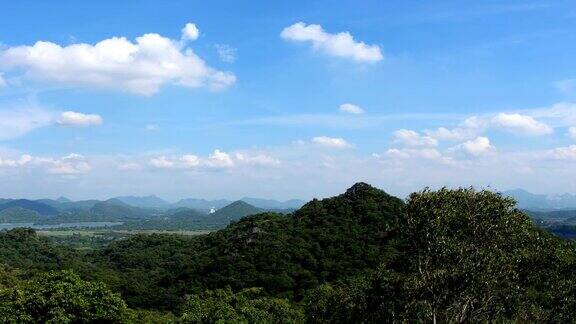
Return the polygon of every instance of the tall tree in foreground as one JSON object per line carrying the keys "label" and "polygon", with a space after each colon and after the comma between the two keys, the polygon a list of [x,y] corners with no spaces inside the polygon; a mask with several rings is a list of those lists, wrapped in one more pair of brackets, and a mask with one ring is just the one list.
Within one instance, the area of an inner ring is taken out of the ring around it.
{"label": "tall tree in foreground", "polygon": [[[398,229],[402,244],[399,248],[401,257],[392,269],[383,268],[369,293],[371,300],[368,304],[374,317],[383,320],[393,320],[454,322],[515,320],[542,321],[567,321],[576,310],[572,275],[570,270],[576,264],[573,244],[564,242],[534,227],[528,217],[517,209],[513,200],[490,191],[476,191],[472,189],[442,190],[436,191],[425,190],[411,195],[403,218]],[[390,299],[394,300],[391,308]]]}

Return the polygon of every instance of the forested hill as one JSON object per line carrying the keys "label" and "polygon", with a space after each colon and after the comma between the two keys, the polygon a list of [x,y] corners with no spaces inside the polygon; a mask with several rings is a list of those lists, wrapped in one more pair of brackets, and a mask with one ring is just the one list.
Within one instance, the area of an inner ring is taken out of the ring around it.
{"label": "forested hill", "polygon": [[[195,237],[172,235],[137,235],[84,255],[37,239],[33,232],[16,233],[17,241],[9,243],[5,238],[15,232],[0,234],[7,249],[0,249],[0,256],[8,267],[24,267],[25,274],[41,277],[0,292],[0,315],[38,316],[45,313],[44,320],[58,307],[58,312],[77,320],[83,318],[106,320],[122,318],[126,321],[143,322],[142,316],[153,322],[165,322],[171,317],[186,322],[279,322],[294,323],[471,322],[572,322],[576,309],[576,279],[572,270],[576,268],[576,249],[574,243],[562,240],[533,226],[529,218],[515,207],[514,201],[492,192],[469,189],[423,191],[412,194],[406,203],[364,183],[358,183],[338,197],[309,202],[291,215],[265,213],[246,217],[222,230]],[[122,301],[99,286],[90,286],[82,280],[105,283],[110,290],[120,294]],[[46,269],[73,269],[81,278],[69,273],[42,275]],[[109,299],[110,307],[103,301],[87,297],[92,290]],[[66,281],[65,289],[75,288],[65,294],[54,289],[60,281]],[[101,313],[88,311],[74,303],[80,299],[91,310],[108,309]],[[50,302],[21,297],[26,295],[47,297]],[[84,294],[75,299],[81,290]]]}
{"label": "forested hill", "polygon": [[[247,217],[223,230],[195,238],[156,235],[148,236],[143,235],[115,243],[93,256],[98,268],[112,268],[121,279],[113,279],[125,283],[120,287],[128,301],[136,306],[173,308],[177,306],[186,289],[197,292],[207,289],[229,286],[235,289],[250,287],[263,287],[271,294],[293,298],[301,298],[306,290],[325,282],[375,269],[390,252],[386,245],[391,230],[399,217],[404,205],[401,200],[365,184],[357,184],[342,195],[334,198],[312,201],[290,216],[268,213]],[[121,269],[136,269],[140,271],[126,273]]]}

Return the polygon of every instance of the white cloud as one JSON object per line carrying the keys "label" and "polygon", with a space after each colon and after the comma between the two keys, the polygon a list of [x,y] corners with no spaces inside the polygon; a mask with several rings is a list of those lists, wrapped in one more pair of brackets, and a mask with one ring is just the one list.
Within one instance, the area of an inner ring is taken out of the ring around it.
{"label": "white cloud", "polygon": [[56,123],[63,126],[81,126],[100,125],[104,122],[100,115],[94,114],[85,114],[77,112],[70,111],[62,112],[59,118]]}
{"label": "white cloud", "polygon": [[494,152],[495,147],[490,144],[490,140],[486,137],[477,137],[476,139],[470,140],[463,143],[457,146],[456,149],[459,149],[471,155],[475,156],[479,156]]}
{"label": "white cloud", "polygon": [[476,133],[468,129],[460,128],[448,129],[444,127],[441,127],[435,130],[424,130],[424,133],[428,136],[437,140],[442,140],[453,141],[462,140],[471,137],[472,133]]}
{"label": "white cloud", "polygon": [[208,156],[208,157],[209,158],[204,161],[204,165],[211,168],[227,168],[232,167],[234,166],[234,162],[228,153],[218,150],[220,149],[215,149],[213,153]]}
{"label": "white cloud", "polygon": [[394,142],[397,143],[408,146],[418,146],[433,147],[438,145],[438,141],[430,136],[423,136],[413,130],[401,129],[394,132],[393,137],[394,135]]}
{"label": "white cloud", "polygon": [[489,127],[490,123],[489,119],[481,117],[475,116],[467,118],[456,127],[452,129],[441,127],[435,130],[424,130],[425,134],[437,140],[458,141],[474,138],[479,134]]}
{"label": "white cloud", "polygon": [[571,145],[569,146],[556,148],[550,151],[550,155],[554,158],[557,159],[576,159],[576,145]]}
{"label": "white cloud", "polygon": [[233,74],[216,70],[210,67],[187,46],[185,40],[192,40],[197,36],[194,25],[190,24],[184,28],[183,41],[176,41],[154,33],[142,35],[133,42],[123,37],[115,37],[102,40],[94,45],[81,43],[64,46],[45,41],[39,41],[31,46],[9,47],[0,51],[0,70],[23,71],[25,77],[73,86],[97,88],[117,89],[143,95],[154,95],[163,85],[170,84],[193,88],[206,87],[213,89],[222,89],[233,84],[236,78]]}
{"label": "white cloud", "polygon": [[160,130],[160,126],[156,124],[149,124],[145,126],[145,130],[151,132],[155,132]]}
{"label": "white cloud", "polygon": [[318,137],[313,137],[311,141],[316,144],[322,146],[332,148],[344,148],[349,147],[352,145],[342,138],[336,138],[324,136],[320,136]]}
{"label": "white cloud", "polygon": [[90,164],[86,161],[83,155],[77,154],[71,154],[60,159],[53,160],[49,159],[45,161],[49,166],[48,172],[55,174],[66,175],[74,175],[83,174],[89,172],[91,168]]}
{"label": "white cloud", "polygon": [[576,127],[569,127],[568,132],[568,134],[571,138],[576,140]]}
{"label": "white cloud", "polygon": [[38,128],[48,126],[53,123],[53,116],[50,112],[40,108],[25,108],[21,109],[16,109],[0,111],[0,140],[5,140],[20,137]]}
{"label": "white cloud", "polygon": [[355,41],[352,35],[348,32],[343,32],[335,34],[331,34],[324,31],[320,25],[314,24],[307,25],[303,22],[299,22],[285,28],[281,33],[281,37],[288,40],[302,42],[311,42],[314,48],[333,56],[347,58],[359,62],[374,63],[382,60],[383,56],[378,45],[368,45],[363,42]]}
{"label": "white cloud", "polygon": [[441,127],[435,130],[424,130],[425,134],[437,140],[444,140],[455,141],[475,138],[480,134],[484,132],[488,129],[493,128],[513,133],[518,135],[537,136],[547,135],[553,133],[553,128],[546,124],[537,120],[533,116],[516,113],[499,113],[492,116],[473,116],[466,119],[456,127],[452,129]]}
{"label": "white cloud", "polygon": [[560,102],[556,103],[549,107],[539,108],[537,109],[525,110],[525,113],[535,118],[543,119],[550,123],[554,126],[571,126],[576,124],[576,104],[568,102]]}
{"label": "white cloud", "polygon": [[0,167],[19,168],[27,167],[40,168],[51,174],[70,176],[78,175],[88,173],[92,168],[91,166],[83,155],[73,153],[60,158],[46,157],[36,157],[26,154],[22,155],[17,159],[6,159],[0,158]]}
{"label": "white cloud", "polygon": [[263,154],[250,155],[243,153],[235,153],[235,159],[240,162],[250,165],[261,166],[276,166],[280,164],[279,160],[269,155]]}
{"label": "white cloud", "polygon": [[166,156],[161,156],[150,159],[150,163],[153,167],[163,169],[169,169],[174,167],[175,163],[174,162],[169,160]]}
{"label": "white cloud", "polygon": [[180,156],[171,156],[173,157],[160,156],[150,159],[150,165],[156,168],[169,169],[179,169],[183,170],[190,169],[194,169],[198,171],[209,170],[227,169],[244,166],[274,167],[281,164],[280,160],[268,154],[260,152],[254,152],[246,151],[236,152],[232,154],[216,149],[212,153],[205,157],[201,157],[193,154],[187,154]]}
{"label": "white cloud", "polygon": [[200,160],[198,156],[190,154],[188,154],[182,156],[182,160],[185,166],[188,167],[195,167],[199,165],[200,165]]}
{"label": "white cloud", "polygon": [[29,155],[23,155],[18,159],[7,159],[0,157],[0,167],[14,167],[23,166],[29,164],[33,159],[33,157]]}
{"label": "white cloud", "polygon": [[543,123],[536,120],[530,116],[518,114],[517,113],[511,114],[504,113],[500,113],[490,120],[494,126],[502,129],[510,131],[514,133],[526,135],[536,136],[545,135],[553,133],[553,129],[549,126]]}
{"label": "white cloud", "polygon": [[3,74],[4,73],[0,73],[0,88],[6,87],[7,85],[7,81],[4,79]]}
{"label": "white cloud", "polygon": [[444,157],[438,150],[429,148],[425,148],[423,149],[390,149],[386,151],[386,156],[397,159],[419,158],[430,159],[440,159]]}
{"label": "white cloud", "polygon": [[220,60],[226,63],[234,63],[236,60],[236,49],[228,45],[224,44],[216,44],[215,46]]}
{"label": "white cloud", "polygon": [[184,40],[188,40],[193,41],[197,39],[198,39],[200,33],[199,30],[195,24],[191,23],[187,23],[183,29],[182,30],[182,37]]}
{"label": "white cloud", "polygon": [[356,105],[350,103],[346,103],[339,106],[339,110],[343,112],[354,114],[362,114],[366,112],[360,107]]}

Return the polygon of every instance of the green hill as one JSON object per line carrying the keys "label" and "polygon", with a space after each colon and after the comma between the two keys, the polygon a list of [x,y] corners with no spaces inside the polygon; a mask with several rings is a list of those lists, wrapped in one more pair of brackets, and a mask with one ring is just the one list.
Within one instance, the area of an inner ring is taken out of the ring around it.
{"label": "green hill", "polygon": [[0,211],[7,209],[14,208],[20,208],[35,212],[43,216],[54,216],[58,214],[58,209],[43,203],[35,201],[24,199],[19,199],[15,200],[11,200],[4,203],[0,204]]}
{"label": "green hill", "polygon": [[146,214],[143,210],[129,205],[117,199],[110,199],[108,200],[96,203],[90,210],[92,214],[103,217],[110,220],[121,220],[135,218],[143,218]]}
{"label": "green hill", "polygon": [[260,213],[264,211],[264,210],[253,206],[243,201],[239,200],[232,203],[222,208],[217,210],[206,218],[206,222],[210,222],[216,224],[222,224],[226,225],[232,221],[240,220],[243,217]]}
{"label": "green hill", "polygon": [[12,207],[0,211],[0,223],[30,223],[38,221],[44,218],[40,214],[32,210],[27,209],[20,207]]}
{"label": "green hill", "polygon": [[[385,246],[404,205],[401,200],[365,184],[356,184],[344,194],[334,198],[313,201],[305,205],[292,216],[266,213],[245,218],[223,230],[204,236],[191,238],[176,236],[148,235],[137,235],[127,240],[114,243],[94,256],[100,263],[111,267],[125,284],[119,287],[129,304],[148,307],[172,308],[179,304],[185,290],[200,291],[204,289],[231,286],[237,289],[247,287],[263,287],[273,294],[296,297],[304,294],[305,290],[322,283],[376,268],[392,251]],[[254,208],[242,202],[231,205],[222,215],[239,215],[230,211],[253,212]],[[131,269],[128,273],[121,269]]]}

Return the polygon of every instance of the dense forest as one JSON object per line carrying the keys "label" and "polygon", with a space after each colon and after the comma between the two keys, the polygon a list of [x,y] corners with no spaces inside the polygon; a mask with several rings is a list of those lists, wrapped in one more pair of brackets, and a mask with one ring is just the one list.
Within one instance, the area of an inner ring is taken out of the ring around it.
{"label": "dense forest", "polygon": [[[235,221],[226,212],[222,217],[233,222],[225,228],[198,237],[172,234],[141,234],[114,241],[95,250],[83,251],[59,244],[40,236],[30,228],[0,232],[0,318],[6,323],[76,323],[93,322],[148,323],[282,322],[288,323],[473,322],[571,322],[576,309],[576,245],[535,226],[529,216],[516,207],[514,200],[490,191],[476,191],[471,188],[414,192],[405,202],[365,183],[358,183],[337,197],[311,201],[291,214],[265,212]],[[251,207],[239,204],[247,213]]]}

